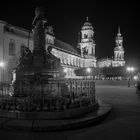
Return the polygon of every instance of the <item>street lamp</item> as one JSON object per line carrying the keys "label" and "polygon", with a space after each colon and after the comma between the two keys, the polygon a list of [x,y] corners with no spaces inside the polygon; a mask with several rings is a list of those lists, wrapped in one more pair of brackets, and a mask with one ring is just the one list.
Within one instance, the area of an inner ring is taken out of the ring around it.
{"label": "street lamp", "polygon": [[3,75],[3,73],[4,75],[3,70],[5,66],[5,63],[2,61],[0,61],[0,88],[2,92],[1,94],[3,98],[3,82],[4,78]]}
{"label": "street lamp", "polygon": [[0,68],[4,68],[5,66],[5,64],[2,60],[0,63]]}
{"label": "street lamp", "polygon": [[128,88],[130,85],[130,80],[132,80],[132,73],[134,72],[135,68],[133,67],[127,67],[126,71],[127,70],[129,74],[128,84]]}
{"label": "street lamp", "polygon": [[132,72],[136,69],[133,67],[127,67],[127,71],[130,72]]}
{"label": "street lamp", "polygon": [[134,67],[127,67],[127,69],[126,69],[129,73],[133,73],[135,69]]}
{"label": "street lamp", "polygon": [[132,78],[136,81],[138,80],[138,76],[136,75]]}
{"label": "street lamp", "polygon": [[4,69],[5,65],[6,64],[2,61],[0,61],[0,69],[1,73],[0,78],[1,82],[0,80],[1,83],[3,78],[2,77],[2,73],[3,75],[2,70]]}
{"label": "street lamp", "polygon": [[89,73],[91,73],[91,68],[87,68],[86,71]]}
{"label": "street lamp", "polygon": [[92,80],[93,77],[92,69],[91,68],[87,68],[86,71],[88,74],[89,76],[90,74]]}

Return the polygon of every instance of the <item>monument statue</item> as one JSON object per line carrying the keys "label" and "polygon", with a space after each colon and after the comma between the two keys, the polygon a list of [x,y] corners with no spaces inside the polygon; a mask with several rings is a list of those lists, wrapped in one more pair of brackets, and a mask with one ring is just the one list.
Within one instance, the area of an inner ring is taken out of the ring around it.
{"label": "monument statue", "polygon": [[40,53],[44,51],[45,49],[45,25],[47,21],[46,20],[44,16],[44,11],[40,8],[39,7],[35,9],[35,15],[32,25],[34,26],[33,33],[33,37],[34,49],[34,53],[37,52],[35,53]]}
{"label": "monument statue", "polygon": [[[67,80],[64,77],[65,73],[60,63],[60,59],[53,55],[51,51],[52,51],[52,47],[49,45],[46,51],[45,46],[45,29],[46,29],[45,25],[46,21],[43,10],[40,8],[36,8],[35,13],[35,17],[32,23],[34,27],[33,34],[33,52],[27,47],[23,46],[21,50],[21,56],[18,65],[13,72],[13,78],[10,95],[10,98],[6,95],[0,105],[0,116],[4,117],[4,116],[8,117],[8,120],[21,119],[32,120],[31,124],[34,122],[40,120],[49,120],[55,119],[60,120],[82,116],[88,112],[95,109],[95,96],[94,89],[95,83],[89,80],[85,81],[77,79]],[[34,127],[31,125],[31,130],[36,130],[40,124]],[[52,34],[52,28],[49,28],[48,31]]]}
{"label": "monument statue", "polygon": [[34,28],[33,33],[33,52],[28,48],[24,46],[22,47],[21,52],[21,56],[19,62],[19,64],[16,69],[14,75],[16,75],[16,79],[13,82],[14,94],[17,96],[21,94],[25,96],[29,96],[31,94],[50,93],[50,87],[49,83],[55,87],[55,89],[60,89],[60,86],[59,88],[57,83],[58,78],[59,80],[63,78],[65,73],[64,72],[60,62],[60,59],[55,56],[51,53],[53,47],[49,46],[48,47],[46,51],[45,46],[45,31],[46,27],[45,26],[46,20],[44,17],[44,13],[42,9],[40,8],[36,8],[35,13],[35,17],[32,24],[33,24]]}
{"label": "monument statue", "polygon": [[23,67],[31,66],[33,60],[32,59],[32,53],[30,49],[28,47],[24,46],[21,48],[21,55],[19,61],[19,63],[17,67],[20,68],[25,68]]}
{"label": "monument statue", "polygon": [[51,53],[52,49],[52,47],[50,46],[48,46],[46,57],[46,64],[49,70],[50,69],[56,69],[54,70],[61,68],[62,68],[60,63],[60,59],[55,56]]}
{"label": "monument statue", "polygon": [[52,26],[48,26],[47,28],[47,32],[50,34],[54,35],[53,28]]}

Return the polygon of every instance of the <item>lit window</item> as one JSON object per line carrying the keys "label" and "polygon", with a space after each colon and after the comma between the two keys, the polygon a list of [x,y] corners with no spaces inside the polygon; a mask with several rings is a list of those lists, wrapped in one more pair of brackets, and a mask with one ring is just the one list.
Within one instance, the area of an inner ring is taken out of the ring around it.
{"label": "lit window", "polygon": [[11,39],[9,43],[9,55],[11,56],[15,56],[15,40]]}

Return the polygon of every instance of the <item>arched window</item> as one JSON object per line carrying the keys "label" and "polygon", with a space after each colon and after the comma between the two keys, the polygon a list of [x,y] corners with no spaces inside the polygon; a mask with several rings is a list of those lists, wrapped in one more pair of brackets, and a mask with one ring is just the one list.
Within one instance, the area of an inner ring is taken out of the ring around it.
{"label": "arched window", "polygon": [[84,34],[84,38],[88,38],[88,35],[86,34]]}
{"label": "arched window", "polygon": [[92,48],[92,53],[94,56],[94,48]]}
{"label": "arched window", "polygon": [[23,55],[24,50],[25,46],[24,44],[21,44],[20,51],[20,55]]}
{"label": "arched window", "polygon": [[81,67],[81,60],[79,58],[79,67]]}
{"label": "arched window", "polygon": [[73,58],[73,66],[75,66],[75,58]]}
{"label": "arched window", "polygon": [[61,63],[64,64],[64,57],[62,53],[60,59],[61,59]]}
{"label": "arched window", "polygon": [[70,58],[68,58],[68,65],[70,65]]}
{"label": "arched window", "polygon": [[77,57],[76,59],[76,66],[78,67],[79,66],[78,59]]}
{"label": "arched window", "polygon": [[15,40],[14,39],[10,39],[9,46],[9,55],[11,56],[15,56]]}

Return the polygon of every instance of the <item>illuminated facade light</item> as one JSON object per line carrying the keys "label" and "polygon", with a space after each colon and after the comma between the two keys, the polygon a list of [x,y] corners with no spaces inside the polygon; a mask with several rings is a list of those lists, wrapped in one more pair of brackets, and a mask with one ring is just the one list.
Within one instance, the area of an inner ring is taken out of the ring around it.
{"label": "illuminated facade light", "polygon": [[4,68],[5,67],[5,63],[1,61],[0,64],[0,68]]}
{"label": "illuminated facade light", "polygon": [[128,71],[131,71],[131,68],[129,67],[128,66],[126,70]]}
{"label": "illuminated facade light", "polygon": [[67,73],[67,69],[66,68],[63,70],[66,74]]}
{"label": "illuminated facade light", "polygon": [[87,68],[86,70],[89,74],[91,72],[91,68]]}
{"label": "illuminated facade light", "polygon": [[131,71],[133,72],[135,70],[134,67],[131,67]]}
{"label": "illuminated facade light", "polygon": [[136,80],[138,79],[138,76],[134,76],[133,79]]}

